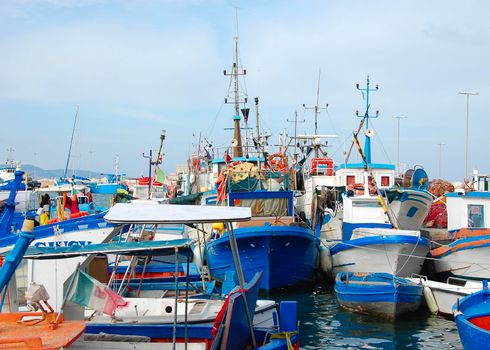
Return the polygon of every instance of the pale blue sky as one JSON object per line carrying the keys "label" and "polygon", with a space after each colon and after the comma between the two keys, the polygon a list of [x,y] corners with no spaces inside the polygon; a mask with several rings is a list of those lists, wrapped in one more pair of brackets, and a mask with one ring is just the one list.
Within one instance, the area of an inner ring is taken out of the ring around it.
{"label": "pale blue sky", "polygon": [[11,0],[0,2],[0,158],[4,160],[10,147],[15,149],[14,158],[46,168],[64,168],[76,104],[80,106],[79,168],[111,171],[116,153],[120,156],[121,170],[131,175],[146,174],[146,163],[140,153],[158,145],[159,129],[167,129],[165,170],[169,171],[186,160],[194,134],[202,132],[216,144],[228,143],[232,133],[222,129],[232,125],[233,106],[221,106],[229,84],[222,71],[230,67],[235,26],[234,6],[239,7],[242,64],[247,68],[247,88],[250,99],[260,97],[263,126],[276,134],[286,126],[292,135],[292,125],[285,121],[296,111],[309,122],[300,126],[300,132],[313,130],[312,113],[303,111],[302,104],[314,104],[318,69],[322,70],[321,104],[329,103],[329,114],[320,116],[320,132],[340,134],[330,151],[336,161],[341,162],[342,142],[357,125],[356,109],[362,110],[363,102],[355,88],[355,82],[364,83],[367,73],[381,90],[373,95],[372,108],[380,110],[380,118],[373,123],[376,130],[373,161],[396,163],[396,123],[391,116],[404,115],[409,118],[402,121],[401,163],[424,165],[432,179],[438,176],[438,143],[444,142],[443,176],[458,181],[464,176],[465,98],[457,95],[458,90],[477,91],[481,94],[472,98],[470,116],[470,166],[476,166],[484,173],[490,171],[486,153],[489,148],[487,99],[490,94],[488,79],[490,75],[490,1],[195,1]]}

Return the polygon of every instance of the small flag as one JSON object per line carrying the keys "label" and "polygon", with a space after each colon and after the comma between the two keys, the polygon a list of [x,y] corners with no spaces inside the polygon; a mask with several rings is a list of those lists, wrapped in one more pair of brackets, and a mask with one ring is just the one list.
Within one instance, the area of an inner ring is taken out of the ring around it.
{"label": "small flag", "polygon": [[91,308],[96,311],[102,312],[105,314],[112,316],[117,308],[123,306],[127,305],[127,301],[122,297],[103,284],[93,278],[84,272],[78,269],[75,273],[77,274],[74,279],[70,294],[68,299],[77,304]]}
{"label": "small flag", "polygon": [[233,158],[229,155],[228,150],[225,155],[225,163],[229,163],[232,159]]}
{"label": "small flag", "polygon": [[165,181],[166,176],[163,170],[162,170],[158,167],[156,167],[156,181],[162,183],[166,182]]}

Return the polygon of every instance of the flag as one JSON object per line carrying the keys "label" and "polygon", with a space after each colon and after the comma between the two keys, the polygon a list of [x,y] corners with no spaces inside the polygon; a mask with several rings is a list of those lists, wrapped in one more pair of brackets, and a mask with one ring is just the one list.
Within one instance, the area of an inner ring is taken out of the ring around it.
{"label": "flag", "polygon": [[117,308],[123,306],[127,305],[127,303],[122,296],[119,295],[103,284],[93,278],[84,272],[78,269],[75,273],[77,274],[74,278],[72,287],[71,288],[71,292],[68,299],[77,304],[91,308],[96,311],[102,312],[105,314],[112,316]]}
{"label": "flag", "polygon": [[225,155],[225,163],[229,164],[227,163],[231,162],[232,158],[229,154],[228,151],[227,151]]}
{"label": "flag", "polygon": [[162,183],[162,185],[165,181],[166,176],[165,175],[164,171],[162,170],[158,167],[156,167],[156,181]]}

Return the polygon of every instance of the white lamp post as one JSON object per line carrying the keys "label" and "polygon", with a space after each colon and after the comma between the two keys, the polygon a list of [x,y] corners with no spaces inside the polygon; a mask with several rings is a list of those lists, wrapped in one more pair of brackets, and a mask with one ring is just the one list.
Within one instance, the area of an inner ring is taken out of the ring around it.
{"label": "white lamp post", "polygon": [[400,121],[401,119],[405,119],[408,117],[404,116],[393,116],[393,118],[398,120],[397,123],[397,171],[400,172]]}
{"label": "white lamp post", "polygon": [[469,127],[469,100],[470,96],[475,96],[480,94],[477,92],[464,92],[462,91],[457,94],[462,95],[466,95],[466,132],[465,153],[465,160],[464,177],[465,181],[467,179],[467,175],[468,155],[468,145],[469,135],[468,131]]}

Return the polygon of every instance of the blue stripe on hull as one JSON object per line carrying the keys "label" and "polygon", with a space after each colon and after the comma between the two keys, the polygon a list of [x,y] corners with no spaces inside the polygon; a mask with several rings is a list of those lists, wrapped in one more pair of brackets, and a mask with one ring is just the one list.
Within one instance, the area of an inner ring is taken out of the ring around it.
{"label": "blue stripe on hull", "polygon": [[[246,281],[250,280],[256,273],[262,271],[261,290],[268,290],[287,287],[302,283],[311,282],[314,278],[319,256],[319,240],[311,234],[311,231],[305,228],[292,226],[265,226],[261,227],[242,228],[235,231],[241,261]],[[207,252],[207,257],[211,275],[215,279],[223,281],[226,271],[235,269],[227,236],[208,243]]]}
{"label": "blue stripe on hull", "polygon": [[335,290],[339,304],[347,309],[358,312],[372,314],[387,318],[394,318],[398,315],[407,312],[417,310],[420,305],[423,294],[423,286],[404,279],[397,278],[392,275],[384,273],[362,274],[348,273],[342,272],[337,275],[335,286]]}
{"label": "blue stripe on hull", "polygon": [[430,242],[427,238],[423,237],[402,235],[388,235],[384,236],[373,236],[362,238],[355,239],[347,241],[345,245],[342,241],[331,248],[330,249],[331,256],[342,251],[350,249],[357,249],[357,247],[361,247],[373,245],[386,244],[417,244],[421,246],[429,246]]}

